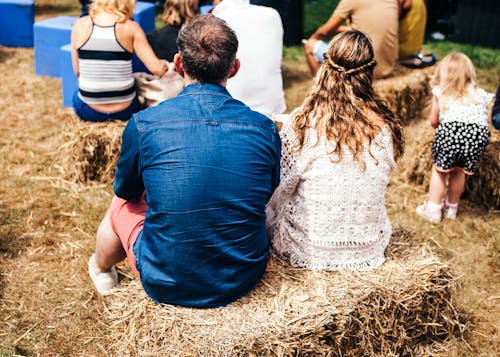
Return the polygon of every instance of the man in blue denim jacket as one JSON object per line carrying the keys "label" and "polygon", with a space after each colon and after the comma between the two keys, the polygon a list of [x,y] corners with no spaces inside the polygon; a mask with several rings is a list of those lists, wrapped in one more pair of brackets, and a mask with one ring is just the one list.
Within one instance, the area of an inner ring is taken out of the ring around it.
{"label": "man in blue denim jacket", "polygon": [[108,295],[117,284],[115,264],[127,257],[134,272],[138,275],[147,294],[157,302],[196,307],[214,307],[226,305],[244,295],[258,283],[264,273],[269,255],[269,246],[265,223],[265,206],[279,182],[280,151],[281,143],[276,126],[269,118],[251,110],[242,103],[232,98],[225,88],[226,80],[238,72],[239,60],[235,58],[238,44],[236,35],[223,21],[211,15],[204,15],[181,29],[178,39],[179,52],[174,59],[177,70],[184,75],[186,87],[177,97],[134,115],[124,130],[121,152],[117,167],[114,186],[116,195],[97,232],[95,253],[89,261],[89,273],[99,293]]}

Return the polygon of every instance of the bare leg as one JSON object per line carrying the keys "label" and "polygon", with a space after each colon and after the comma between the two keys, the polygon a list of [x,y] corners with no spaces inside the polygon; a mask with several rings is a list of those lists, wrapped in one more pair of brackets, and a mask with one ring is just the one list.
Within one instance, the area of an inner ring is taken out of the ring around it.
{"label": "bare leg", "polygon": [[126,258],[126,253],[118,236],[114,232],[111,225],[110,215],[108,211],[101,222],[96,235],[95,262],[95,269],[100,272],[105,272],[110,270],[113,266]]}
{"label": "bare leg", "polygon": [[446,178],[448,174],[439,172],[433,164],[431,177],[429,185],[429,201],[430,201],[436,204],[441,204],[445,190],[446,186]]}
{"label": "bare leg", "polygon": [[465,182],[465,173],[461,170],[457,169],[450,174],[449,181],[448,198],[448,202],[452,204],[458,203],[460,197],[464,190]]}

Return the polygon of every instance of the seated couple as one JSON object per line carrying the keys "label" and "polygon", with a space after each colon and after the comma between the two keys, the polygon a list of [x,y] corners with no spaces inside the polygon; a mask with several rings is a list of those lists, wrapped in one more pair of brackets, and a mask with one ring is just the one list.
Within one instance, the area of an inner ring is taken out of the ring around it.
{"label": "seated couple", "polygon": [[[282,127],[281,136],[274,122],[231,97],[225,86],[227,80],[236,74],[240,64],[236,56],[238,42],[235,34],[224,21],[211,15],[204,15],[182,28],[179,34],[179,51],[174,60],[177,70],[184,74],[186,87],[178,96],[134,115],[125,128],[114,184],[115,196],[97,232],[95,253],[89,260],[89,273],[99,293],[108,295],[118,283],[115,265],[126,257],[149,297],[157,302],[202,308],[223,306],[246,294],[259,282],[265,271],[270,251],[270,240],[279,254],[299,266],[332,269],[369,269],[382,264],[391,229],[384,205],[384,196],[389,174],[402,150],[401,125],[375,95],[371,87],[374,65],[372,46],[365,35],[356,31],[347,32],[331,43],[327,61],[322,65],[316,82],[302,105]],[[266,230],[266,206],[268,219],[269,240]],[[355,57],[349,55],[355,48],[360,50]],[[331,96],[334,91],[345,96]]]}

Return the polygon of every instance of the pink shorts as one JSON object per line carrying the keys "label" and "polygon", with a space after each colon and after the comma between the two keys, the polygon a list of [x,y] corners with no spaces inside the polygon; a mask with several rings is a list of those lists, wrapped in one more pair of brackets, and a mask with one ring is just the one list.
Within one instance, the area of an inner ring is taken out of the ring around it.
{"label": "pink shorts", "polygon": [[130,202],[115,196],[112,201],[108,212],[110,216],[111,226],[114,232],[118,236],[125,251],[131,268],[135,275],[139,278],[139,273],[136,267],[136,260],[132,249],[133,245],[136,240],[138,235],[143,228],[145,216],[148,207],[146,202],[144,196],[137,202]]}

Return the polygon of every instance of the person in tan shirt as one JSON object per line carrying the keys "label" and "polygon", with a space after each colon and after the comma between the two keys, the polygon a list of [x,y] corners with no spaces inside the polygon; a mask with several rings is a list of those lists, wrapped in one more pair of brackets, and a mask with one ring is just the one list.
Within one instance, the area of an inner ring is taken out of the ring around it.
{"label": "person in tan shirt", "polygon": [[304,42],[304,48],[311,71],[315,74],[319,67],[322,59],[322,53],[317,52],[326,51],[327,46],[322,45],[321,41],[327,41],[334,34],[351,29],[357,29],[369,36],[373,43],[377,65],[375,69],[375,78],[382,78],[390,76],[398,60],[398,19],[399,11],[398,2],[394,0],[341,0],[329,19],[321,26],[320,26],[308,40]]}

